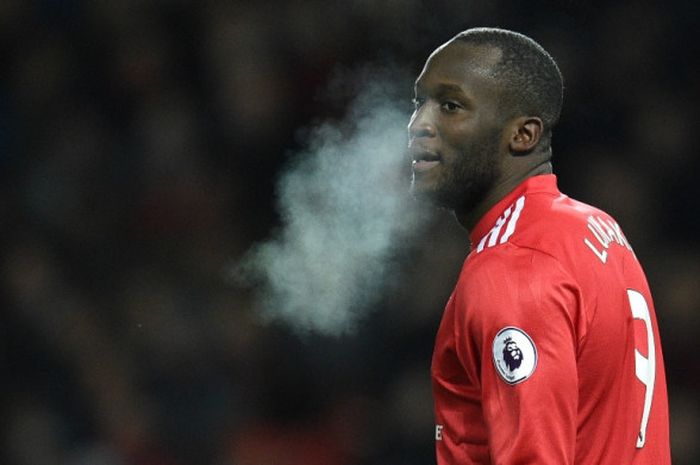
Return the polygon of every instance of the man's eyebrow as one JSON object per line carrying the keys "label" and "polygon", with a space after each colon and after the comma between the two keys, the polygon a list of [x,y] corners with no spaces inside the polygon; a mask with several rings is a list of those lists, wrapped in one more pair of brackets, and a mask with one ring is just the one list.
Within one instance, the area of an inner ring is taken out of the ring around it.
{"label": "man's eyebrow", "polygon": [[[448,93],[460,93],[464,95],[466,94],[460,85],[449,83],[440,83],[435,86],[434,89],[431,89],[431,93],[438,95],[442,95]],[[414,88],[415,93],[425,93],[426,91],[425,86],[418,82],[415,83]]]}
{"label": "man's eyebrow", "polygon": [[436,89],[436,93],[438,93],[443,94],[441,93],[455,92],[464,93],[462,87],[456,84],[442,83],[438,85]]}

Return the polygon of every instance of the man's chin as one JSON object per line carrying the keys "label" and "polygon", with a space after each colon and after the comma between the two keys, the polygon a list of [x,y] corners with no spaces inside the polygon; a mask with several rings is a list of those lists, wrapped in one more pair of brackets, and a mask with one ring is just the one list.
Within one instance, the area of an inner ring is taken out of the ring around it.
{"label": "man's chin", "polygon": [[421,200],[425,200],[432,201],[431,199],[435,196],[435,191],[434,187],[429,186],[422,182],[418,182],[414,179],[411,183],[410,190],[411,195],[416,198]]}
{"label": "man's chin", "polygon": [[434,186],[429,186],[423,183],[412,182],[410,191],[413,197],[419,201],[428,203],[436,207],[443,208],[449,210],[454,210],[453,206],[445,194]]}

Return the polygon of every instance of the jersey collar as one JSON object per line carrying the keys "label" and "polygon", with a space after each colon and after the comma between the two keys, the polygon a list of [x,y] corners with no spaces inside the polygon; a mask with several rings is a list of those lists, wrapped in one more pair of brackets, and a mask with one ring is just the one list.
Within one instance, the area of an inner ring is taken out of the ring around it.
{"label": "jersey collar", "polygon": [[528,178],[516,187],[498,202],[479,220],[474,228],[469,234],[472,246],[479,243],[483,236],[489,232],[497,220],[509,206],[515,202],[520,196],[540,192],[550,193],[555,195],[559,194],[556,175],[552,174],[547,174],[543,175],[539,175]]}

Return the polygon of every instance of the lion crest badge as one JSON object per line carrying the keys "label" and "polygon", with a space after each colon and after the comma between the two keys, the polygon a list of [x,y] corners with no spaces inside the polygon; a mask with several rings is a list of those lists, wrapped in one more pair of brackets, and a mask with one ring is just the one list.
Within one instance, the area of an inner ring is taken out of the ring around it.
{"label": "lion crest badge", "polygon": [[508,384],[514,385],[524,381],[534,373],[537,363],[537,349],[532,339],[526,332],[519,328],[510,326],[503,328],[498,332],[493,341],[493,360],[496,370],[504,381]]}

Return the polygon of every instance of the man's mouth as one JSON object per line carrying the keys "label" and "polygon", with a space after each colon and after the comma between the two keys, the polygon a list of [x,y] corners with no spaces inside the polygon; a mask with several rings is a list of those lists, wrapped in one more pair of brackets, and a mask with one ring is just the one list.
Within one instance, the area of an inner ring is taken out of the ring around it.
{"label": "man's mouth", "polygon": [[427,171],[435,167],[440,164],[441,160],[441,156],[428,152],[423,152],[413,156],[412,168],[414,173]]}

